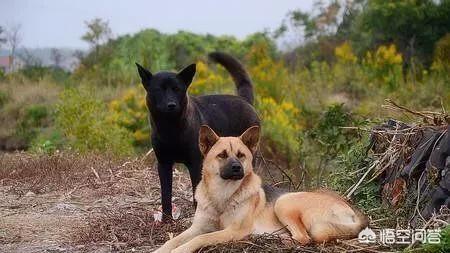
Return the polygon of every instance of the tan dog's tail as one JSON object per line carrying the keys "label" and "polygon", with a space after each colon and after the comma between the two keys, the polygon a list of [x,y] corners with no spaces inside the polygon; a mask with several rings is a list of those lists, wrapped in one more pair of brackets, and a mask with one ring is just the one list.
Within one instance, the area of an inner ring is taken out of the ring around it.
{"label": "tan dog's tail", "polygon": [[236,85],[238,95],[244,98],[248,103],[253,104],[254,99],[253,90],[253,86],[250,78],[247,72],[242,64],[235,58],[228,54],[221,52],[213,52],[208,55],[211,60],[218,63],[224,67],[228,71],[232,77]]}
{"label": "tan dog's tail", "polygon": [[[369,222],[368,218],[358,209],[349,203],[347,199],[340,195],[335,192],[327,190],[322,189],[315,192],[326,194],[340,200],[341,201],[347,205],[354,213],[354,215],[352,215],[353,220],[355,224],[358,224],[358,226],[351,226],[353,234],[357,234],[364,228],[368,226]],[[338,227],[341,226],[345,227],[348,225],[344,224],[336,223],[337,224],[333,224]]]}
{"label": "tan dog's tail", "polygon": [[358,235],[361,230],[368,226],[368,221],[367,217],[360,212],[361,211],[354,209],[356,208],[351,207],[354,213],[347,217],[341,217],[336,221],[329,224],[334,228],[335,232],[331,234],[329,239],[348,239],[353,238]]}

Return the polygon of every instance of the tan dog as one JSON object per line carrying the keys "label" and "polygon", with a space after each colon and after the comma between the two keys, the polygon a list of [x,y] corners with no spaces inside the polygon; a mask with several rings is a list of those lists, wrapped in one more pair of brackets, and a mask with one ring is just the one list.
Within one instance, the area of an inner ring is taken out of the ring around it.
{"label": "tan dog", "polygon": [[367,218],[336,194],[329,192],[301,192],[278,195],[262,186],[260,177],[253,172],[252,160],[259,141],[259,127],[255,126],[248,129],[239,137],[218,137],[213,130],[206,126],[202,126],[200,130],[199,143],[200,149],[204,156],[202,178],[197,188],[195,198],[198,203],[192,226],[184,232],[165,243],[157,252],[162,253],[168,252],[179,253],[193,252],[202,247],[235,240],[239,240],[251,234],[257,234],[278,232],[285,233],[290,232],[292,238],[303,244],[311,242],[322,242],[340,238],[346,238],[355,237],[361,229],[367,226]]}

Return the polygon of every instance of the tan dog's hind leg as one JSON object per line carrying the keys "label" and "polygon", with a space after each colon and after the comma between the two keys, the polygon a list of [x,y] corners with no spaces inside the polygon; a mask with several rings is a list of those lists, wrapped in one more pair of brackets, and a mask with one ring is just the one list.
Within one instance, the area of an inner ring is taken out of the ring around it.
{"label": "tan dog's hind leg", "polygon": [[280,222],[288,229],[291,234],[293,239],[303,244],[307,244],[312,240],[309,236],[305,226],[301,220],[300,215],[300,211],[292,206],[292,202],[285,200],[281,199],[276,202],[274,207],[274,211]]}
{"label": "tan dog's hind leg", "polygon": [[275,213],[282,224],[287,226],[287,228],[292,234],[292,238],[303,244],[311,239],[315,242],[323,242],[338,239],[352,238],[356,236],[361,229],[367,225],[367,218],[358,211],[354,209],[337,195],[331,193],[317,192],[299,192],[295,193],[289,193],[282,196],[276,201],[274,208]]}

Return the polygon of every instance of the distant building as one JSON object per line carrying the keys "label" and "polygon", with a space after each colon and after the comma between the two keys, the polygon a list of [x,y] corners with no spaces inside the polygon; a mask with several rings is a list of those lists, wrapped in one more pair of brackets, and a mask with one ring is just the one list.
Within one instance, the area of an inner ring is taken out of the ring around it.
{"label": "distant building", "polygon": [[9,56],[0,56],[0,68],[4,73],[9,72],[11,64],[11,58],[13,57]]}
{"label": "distant building", "polygon": [[13,71],[16,70],[23,68],[24,64],[22,60],[19,58],[15,58],[15,59],[10,55],[5,55],[1,56],[0,54],[0,68],[4,73],[8,73]]}

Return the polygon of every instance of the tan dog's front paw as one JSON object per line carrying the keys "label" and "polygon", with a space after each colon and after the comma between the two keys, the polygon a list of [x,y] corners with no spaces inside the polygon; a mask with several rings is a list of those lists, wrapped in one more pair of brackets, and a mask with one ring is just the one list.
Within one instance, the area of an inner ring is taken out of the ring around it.
{"label": "tan dog's front paw", "polygon": [[159,248],[152,253],[170,253],[171,251],[171,249],[167,247],[162,246],[162,247]]}
{"label": "tan dog's front paw", "polygon": [[302,245],[306,245],[312,242],[312,239],[308,236],[298,236],[294,237],[294,235],[292,238],[297,241]]}
{"label": "tan dog's front paw", "polygon": [[171,251],[171,253],[190,253],[194,252],[194,251],[186,247],[181,246]]}

